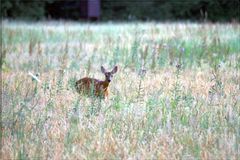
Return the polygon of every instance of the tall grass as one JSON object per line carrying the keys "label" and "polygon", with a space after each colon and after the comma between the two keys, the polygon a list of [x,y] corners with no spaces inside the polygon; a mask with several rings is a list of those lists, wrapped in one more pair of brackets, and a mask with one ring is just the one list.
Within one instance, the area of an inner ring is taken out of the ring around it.
{"label": "tall grass", "polygon": [[[240,139],[240,84],[239,62],[240,58],[240,24],[210,24],[180,23],[102,23],[97,24],[64,22],[45,22],[31,23],[3,21],[2,34],[2,48],[1,61],[3,82],[2,89],[3,102],[2,107],[2,144],[2,159],[238,159],[240,151],[239,145]],[[75,91],[74,86],[77,79],[88,76],[100,79],[105,77],[100,73],[100,65],[110,68],[114,65],[118,65],[120,69],[110,84],[110,100],[106,102],[80,95]],[[36,74],[40,82],[28,75],[29,72]]]}

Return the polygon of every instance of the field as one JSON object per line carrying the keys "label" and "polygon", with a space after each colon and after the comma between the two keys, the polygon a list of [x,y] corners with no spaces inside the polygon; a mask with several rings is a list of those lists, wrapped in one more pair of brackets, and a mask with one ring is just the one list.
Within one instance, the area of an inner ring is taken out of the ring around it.
{"label": "field", "polygon": [[[2,50],[1,55],[2,75],[2,159],[167,159],[225,159],[238,160],[240,155],[240,27],[238,23],[225,24],[169,23],[141,22],[127,23],[78,23],[61,21],[57,22],[38,22],[34,23],[16,22],[4,20],[2,24]],[[86,76],[101,79],[105,79],[100,70],[101,65],[111,70],[116,64],[119,68],[110,85],[110,97],[108,102],[78,94],[74,87],[76,80]],[[35,79],[28,73],[36,75]]]}

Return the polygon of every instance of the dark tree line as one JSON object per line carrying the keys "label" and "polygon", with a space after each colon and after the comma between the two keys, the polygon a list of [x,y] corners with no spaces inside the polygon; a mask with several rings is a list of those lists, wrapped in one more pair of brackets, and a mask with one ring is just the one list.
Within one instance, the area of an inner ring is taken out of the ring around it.
{"label": "dark tree line", "polygon": [[[198,21],[207,20],[215,22],[216,21],[240,21],[240,0],[101,0],[101,20],[145,20],[191,20]],[[72,2],[72,6],[64,7],[66,1],[60,0],[1,0],[1,16],[4,17],[16,19],[30,19],[35,20],[51,18],[55,18],[76,19],[80,18],[80,11],[79,7],[76,7],[75,2],[77,5],[79,1],[67,0]],[[54,8],[48,6],[54,6],[54,4],[63,5],[61,8],[61,12],[68,16],[55,15],[50,11]]]}

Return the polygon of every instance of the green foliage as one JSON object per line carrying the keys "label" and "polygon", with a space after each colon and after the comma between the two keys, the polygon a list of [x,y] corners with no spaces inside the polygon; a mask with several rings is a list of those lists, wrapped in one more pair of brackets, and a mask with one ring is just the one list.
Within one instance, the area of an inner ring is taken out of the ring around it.
{"label": "green foliage", "polygon": [[[240,21],[240,9],[239,11],[240,2],[237,0],[233,0],[229,1],[225,0],[187,0],[183,1],[169,0],[153,0],[143,1],[135,0],[127,1],[123,1],[101,0],[101,19],[104,20],[145,20],[199,20],[222,21],[230,21],[235,20]],[[56,2],[56,3],[61,4],[59,1],[55,0],[29,1],[23,0],[2,0],[1,3],[1,16],[3,17],[23,19],[32,19],[36,20],[45,18],[49,11],[47,9],[46,5]],[[79,19],[79,11],[77,7],[71,8],[66,7],[62,10],[67,14],[72,15],[72,19]]]}
{"label": "green foliage", "polygon": [[45,11],[45,6],[47,2],[49,3],[54,1],[52,0],[45,0],[37,1],[19,0],[4,0],[2,1],[1,2],[1,17],[5,17],[23,19],[28,19],[26,20],[33,19],[38,20],[44,18],[46,10]]}
{"label": "green foliage", "polygon": [[[5,47],[4,65],[9,66],[9,70],[2,70],[3,81],[2,130],[2,137],[4,142],[2,147],[3,159],[128,159],[205,159],[209,158],[234,159],[238,152],[239,122],[240,118],[239,91],[239,25],[235,23],[229,24],[150,23],[92,24],[87,23],[73,24],[68,22],[60,23],[40,23],[28,25],[24,23],[4,21],[3,36]],[[86,97],[76,92],[74,83],[81,77],[92,75],[96,78],[105,78],[100,71],[100,65],[111,67],[115,64],[119,66],[119,70],[110,85],[109,92],[109,101]],[[38,71],[41,82],[37,83],[28,76],[28,70],[34,73],[34,69]],[[32,55],[28,54],[30,42],[37,45],[32,50]],[[140,73],[140,60],[144,60],[145,66]],[[155,50],[157,43],[159,49]]]}
{"label": "green foliage", "polygon": [[239,20],[240,9],[239,11],[240,2],[237,0],[228,1],[226,0],[195,0],[193,1],[189,0],[185,1],[167,0],[155,0],[141,1],[137,0],[125,1],[120,1],[114,2],[116,1],[103,0],[102,4],[103,14],[103,19],[132,20],[182,20],[186,19],[191,20],[203,20],[220,21],[224,21]]}

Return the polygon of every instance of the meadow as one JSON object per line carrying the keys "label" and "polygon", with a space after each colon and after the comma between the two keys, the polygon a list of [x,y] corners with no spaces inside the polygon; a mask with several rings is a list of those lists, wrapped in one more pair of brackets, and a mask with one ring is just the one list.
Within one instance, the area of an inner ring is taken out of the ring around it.
{"label": "meadow", "polygon": [[[2,82],[2,111],[1,115],[2,127],[2,159],[167,159],[225,159],[238,160],[240,156],[240,23],[218,24],[204,23],[200,24],[187,22],[181,23],[134,22],[130,23],[81,23],[60,21],[44,22],[21,22],[2,20],[2,27],[1,76]],[[110,101],[103,101],[78,94],[74,87],[76,80],[86,76],[104,80],[104,76],[100,70],[101,65],[111,70],[116,64],[119,68],[110,85]],[[38,78],[33,78],[29,73],[33,74]]]}

